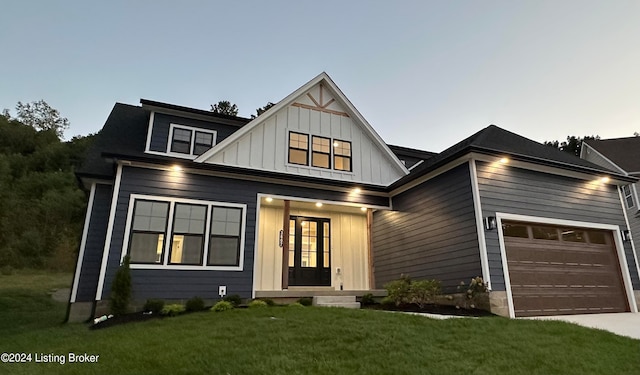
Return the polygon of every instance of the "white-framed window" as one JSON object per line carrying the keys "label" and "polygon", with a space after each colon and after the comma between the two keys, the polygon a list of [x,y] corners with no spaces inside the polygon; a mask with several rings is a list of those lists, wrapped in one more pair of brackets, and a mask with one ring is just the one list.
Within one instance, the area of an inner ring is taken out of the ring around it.
{"label": "white-framed window", "polygon": [[633,208],[634,206],[633,193],[632,186],[630,185],[624,185],[623,187],[622,185],[622,190],[624,198],[627,208]]}
{"label": "white-framed window", "polygon": [[169,135],[167,146],[167,153],[175,156],[194,159],[214,146],[216,141],[217,131],[205,129],[181,125],[175,124],[170,124]]}
{"label": "white-framed window", "polygon": [[343,172],[352,172],[352,143],[349,141],[290,131],[289,133],[288,164],[300,165],[323,169],[331,169]]}
{"label": "white-framed window", "polygon": [[131,269],[184,269],[243,270],[244,238],[246,219],[246,205],[240,204],[133,194],[130,198],[122,256],[130,255]]}

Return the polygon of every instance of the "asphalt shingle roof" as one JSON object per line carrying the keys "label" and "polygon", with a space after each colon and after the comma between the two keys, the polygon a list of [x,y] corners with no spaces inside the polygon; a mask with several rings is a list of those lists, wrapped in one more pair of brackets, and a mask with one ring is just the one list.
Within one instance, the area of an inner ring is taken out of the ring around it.
{"label": "asphalt shingle roof", "polygon": [[627,137],[625,138],[620,138],[601,140],[591,140],[584,141],[590,146],[628,173],[640,172],[640,137]]}

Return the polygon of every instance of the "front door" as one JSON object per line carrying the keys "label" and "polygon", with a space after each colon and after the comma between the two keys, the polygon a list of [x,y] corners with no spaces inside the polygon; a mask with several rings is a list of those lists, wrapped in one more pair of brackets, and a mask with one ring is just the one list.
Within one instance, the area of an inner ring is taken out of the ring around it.
{"label": "front door", "polygon": [[290,222],[289,255],[289,285],[294,286],[331,286],[330,259],[330,219],[304,217],[298,216],[290,216]]}

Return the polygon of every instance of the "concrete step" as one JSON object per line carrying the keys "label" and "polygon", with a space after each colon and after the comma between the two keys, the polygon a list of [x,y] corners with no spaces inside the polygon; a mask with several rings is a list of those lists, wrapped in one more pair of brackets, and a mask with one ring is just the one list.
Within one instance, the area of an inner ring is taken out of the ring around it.
{"label": "concrete step", "polygon": [[313,306],[332,307],[356,308],[360,308],[360,303],[356,301],[356,296],[313,296]]}

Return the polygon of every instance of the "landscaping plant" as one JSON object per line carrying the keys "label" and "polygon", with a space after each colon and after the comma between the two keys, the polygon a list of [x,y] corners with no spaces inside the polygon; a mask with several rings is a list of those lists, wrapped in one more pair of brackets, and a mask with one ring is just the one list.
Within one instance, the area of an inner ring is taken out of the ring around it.
{"label": "landscaping plant", "polygon": [[132,286],[129,263],[131,258],[127,255],[125,256],[122,264],[117,271],[111,286],[110,305],[111,314],[120,315],[127,313],[132,291]]}

